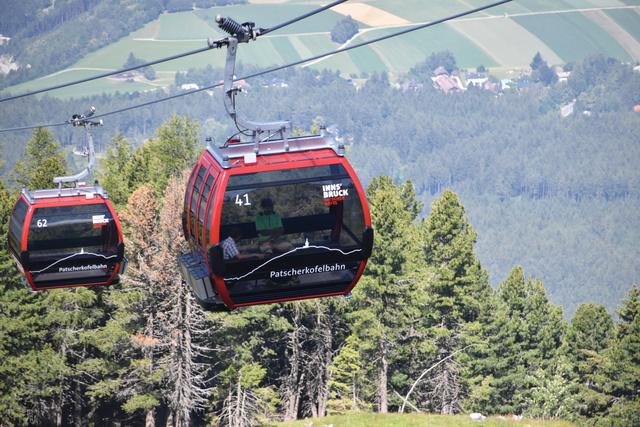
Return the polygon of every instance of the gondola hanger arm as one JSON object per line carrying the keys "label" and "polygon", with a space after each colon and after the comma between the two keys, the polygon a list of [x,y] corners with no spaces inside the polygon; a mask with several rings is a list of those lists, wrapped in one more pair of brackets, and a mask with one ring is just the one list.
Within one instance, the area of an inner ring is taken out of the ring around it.
{"label": "gondola hanger arm", "polygon": [[88,149],[88,163],[86,168],[74,175],[55,177],[52,181],[59,186],[58,187],[59,191],[64,183],[75,183],[77,187],[79,181],[87,177],[93,168],[95,163],[95,152],[92,132],[92,128],[98,126],[102,126],[103,122],[101,119],[97,121],[89,120],[95,113],[96,109],[92,106],[88,111],[80,114],[75,114],[67,122],[74,127],[83,127],[86,133]]}

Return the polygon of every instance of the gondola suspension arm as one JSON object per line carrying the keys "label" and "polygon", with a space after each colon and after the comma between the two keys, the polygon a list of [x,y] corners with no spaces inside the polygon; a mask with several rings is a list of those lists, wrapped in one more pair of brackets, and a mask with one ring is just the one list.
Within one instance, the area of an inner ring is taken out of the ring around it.
{"label": "gondola suspension arm", "polygon": [[53,182],[58,185],[58,189],[61,190],[64,183],[75,183],[76,187],[77,187],[79,181],[87,177],[90,173],[95,163],[95,152],[92,132],[92,128],[98,126],[103,126],[103,120],[95,121],[89,120],[95,113],[96,109],[92,106],[87,112],[80,114],[74,114],[68,122],[70,124],[74,127],[84,127],[87,136],[88,154],[88,166],[80,172],[74,175],[57,177],[53,178]]}
{"label": "gondola suspension arm", "polygon": [[227,51],[224,78],[224,101],[225,109],[237,126],[251,132],[255,146],[254,150],[256,154],[259,153],[259,146],[261,141],[264,141],[263,134],[274,134],[279,133],[281,138],[284,142],[285,147],[288,148],[288,135],[291,125],[289,121],[259,122],[247,120],[238,115],[235,106],[235,96],[241,91],[240,87],[234,85],[236,56],[238,43],[247,43],[252,40],[255,40],[259,34],[259,30],[255,31],[253,23],[249,23],[240,24],[231,18],[224,18],[218,15],[216,21],[220,29],[231,35],[223,41],[227,46]]}

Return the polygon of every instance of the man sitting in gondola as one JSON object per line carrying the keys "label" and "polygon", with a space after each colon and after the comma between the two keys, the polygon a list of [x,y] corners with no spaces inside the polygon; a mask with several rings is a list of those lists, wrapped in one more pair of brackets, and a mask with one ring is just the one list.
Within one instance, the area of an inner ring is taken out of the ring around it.
{"label": "man sitting in gondola", "polygon": [[274,211],[274,201],[270,198],[263,198],[260,204],[262,210],[256,217],[256,230],[258,234],[258,238],[259,248],[262,253],[285,252],[291,249],[292,245],[283,237],[283,225],[281,216]]}
{"label": "man sitting in gondola", "polygon": [[232,227],[229,232],[226,238],[222,241],[221,245],[223,249],[223,256],[225,260],[236,260],[255,257],[255,255],[241,253],[238,248],[236,242],[242,239],[242,231],[237,227]]}

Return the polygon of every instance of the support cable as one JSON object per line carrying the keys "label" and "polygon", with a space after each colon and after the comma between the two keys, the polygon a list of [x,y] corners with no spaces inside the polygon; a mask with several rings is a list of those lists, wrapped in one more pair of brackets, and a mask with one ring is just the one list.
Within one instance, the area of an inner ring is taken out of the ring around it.
{"label": "support cable", "polygon": [[16,127],[12,128],[0,129],[0,133],[12,132],[17,131],[31,130],[39,128],[51,128],[56,127],[63,126],[68,124],[68,121],[63,122],[46,124],[30,125],[31,126]]}
{"label": "support cable", "polygon": [[[89,77],[36,90],[15,95],[4,98],[0,98],[0,103],[46,92],[71,86],[127,72],[170,61],[182,58],[207,51],[216,48],[220,48],[224,43],[224,39],[213,40],[209,39],[207,42],[207,46],[189,51],[151,61],[138,65],[104,73]],[[346,2],[347,0],[337,0],[325,6],[321,7],[272,27],[265,29],[259,29],[256,35],[264,35],[305,19],[316,14],[324,11],[336,5]]]}
{"label": "support cable", "polygon": [[[410,28],[373,39],[334,50],[279,66],[274,67],[254,73],[236,78],[234,81],[246,80],[316,60],[386,40],[412,32],[433,26],[462,17],[508,3],[514,0],[502,0],[465,11],[423,24],[416,24]],[[223,86],[223,83],[217,83],[212,85],[196,89],[183,92],[178,94],[115,110],[95,116],[96,119],[107,116],[120,113],[189,95]],[[32,129],[40,127],[51,127],[64,125],[66,122],[49,125],[37,125],[18,128],[4,129],[0,129],[0,133],[12,131]]]}

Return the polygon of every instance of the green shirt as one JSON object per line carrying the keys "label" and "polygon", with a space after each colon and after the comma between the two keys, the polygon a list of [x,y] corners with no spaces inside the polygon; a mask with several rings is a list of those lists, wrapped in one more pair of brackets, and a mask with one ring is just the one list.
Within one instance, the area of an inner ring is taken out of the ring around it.
{"label": "green shirt", "polygon": [[258,233],[258,239],[261,243],[270,239],[269,234],[261,233],[261,231],[279,229],[283,228],[282,220],[280,215],[274,212],[272,213],[259,213],[256,218],[256,229]]}

